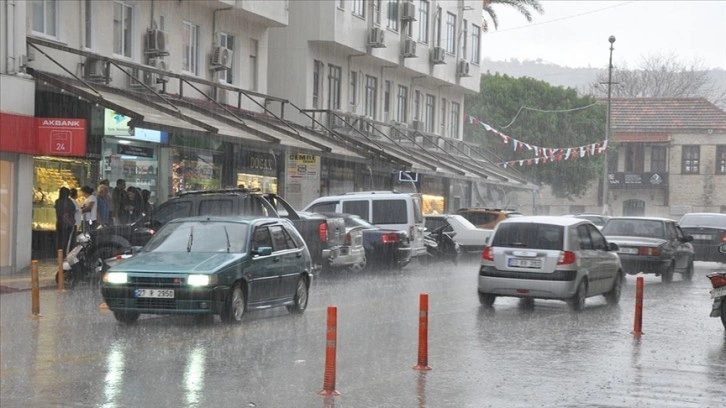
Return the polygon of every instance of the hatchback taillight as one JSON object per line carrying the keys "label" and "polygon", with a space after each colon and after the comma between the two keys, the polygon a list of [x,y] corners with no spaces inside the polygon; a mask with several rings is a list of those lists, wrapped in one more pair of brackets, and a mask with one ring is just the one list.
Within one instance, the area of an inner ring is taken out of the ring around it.
{"label": "hatchback taillight", "polygon": [[576,255],[574,252],[568,251],[560,251],[559,259],[558,260],[557,264],[560,265],[565,265],[572,264],[576,262]]}
{"label": "hatchback taillight", "polygon": [[639,255],[650,256],[660,256],[661,253],[660,248],[645,247],[641,247],[637,250]]}
{"label": "hatchback taillight", "polygon": [[321,242],[327,242],[328,240],[328,229],[327,222],[322,222],[319,226],[318,230],[319,236]]}
{"label": "hatchback taillight", "polygon": [[385,244],[399,242],[399,238],[398,234],[394,233],[390,233],[382,235],[382,242]]}
{"label": "hatchback taillight", "polygon": [[720,288],[718,287],[726,286],[726,274],[722,273],[712,273],[707,275],[707,276],[710,280],[713,288]]}
{"label": "hatchback taillight", "polygon": [[721,242],[724,243],[726,243],[726,231],[725,231],[722,236],[721,238]]}
{"label": "hatchback taillight", "polygon": [[485,260],[490,261],[494,261],[493,256],[493,252],[491,247],[490,246],[486,246],[483,251],[482,254],[482,259]]}

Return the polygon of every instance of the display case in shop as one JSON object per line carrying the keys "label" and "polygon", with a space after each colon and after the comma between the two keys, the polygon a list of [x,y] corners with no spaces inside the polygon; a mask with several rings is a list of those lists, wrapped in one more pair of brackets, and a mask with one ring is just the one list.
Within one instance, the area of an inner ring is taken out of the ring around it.
{"label": "display case in shop", "polygon": [[39,157],[34,159],[34,168],[33,193],[32,201],[33,205],[33,214],[32,225],[34,231],[54,231],[56,222],[55,210],[54,205],[59,196],[59,191],[61,187],[80,189],[82,185],[91,179],[91,167],[90,162],[83,160],[49,158]]}

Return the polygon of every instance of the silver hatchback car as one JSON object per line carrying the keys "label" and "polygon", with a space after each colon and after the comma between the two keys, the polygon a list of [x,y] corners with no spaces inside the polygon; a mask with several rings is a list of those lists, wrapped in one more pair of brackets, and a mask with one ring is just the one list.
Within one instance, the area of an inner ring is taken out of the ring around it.
{"label": "silver hatchback car", "polygon": [[536,298],[566,300],[575,311],[583,310],[586,297],[604,295],[609,304],[617,304],[620,298],[624,275],[618,253],[618,245],[608,242],[597,227],[588,220],[571,217],[539,216],[523,216],[504,220],[497,225],[482,255],[478,281],[478,293],[481,304],[491,308],[497,296],[517,297],[532,301]]}

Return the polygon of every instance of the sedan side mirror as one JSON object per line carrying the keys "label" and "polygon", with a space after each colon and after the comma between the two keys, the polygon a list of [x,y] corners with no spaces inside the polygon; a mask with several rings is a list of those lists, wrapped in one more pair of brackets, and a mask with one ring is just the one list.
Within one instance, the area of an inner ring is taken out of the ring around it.
{"label": "sedan side mirror", "polygon": [[252,252],[253,255],[263,256],[267,256],[271,255],[272,251],[272,247],[258,247],[257,249],[253,249]]}
{"label": "sedan side mirror", "polygon": [[616,243],[612,242],[611,241],[608,245],[607,250],[612,252],[616,252],[619,251],[619,247]]}
{"label": "sedan side mirror", "polygon": [[686,235],[683,240],[683,242],[690,242],[694,240],[692,239],[694,239],[692,235]]}

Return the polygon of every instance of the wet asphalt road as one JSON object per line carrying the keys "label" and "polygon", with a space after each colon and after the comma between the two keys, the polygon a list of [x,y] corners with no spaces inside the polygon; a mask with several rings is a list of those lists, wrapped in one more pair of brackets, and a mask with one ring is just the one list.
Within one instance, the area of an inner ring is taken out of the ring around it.
{"label": "wet asphalt road", "polygon": [[[726,334],[720,320],[708,317],[711,303],[706,273],[720,265],[698,262],[693,283],[681,282],[678,275],[672,285],[663,285],[657,277],[646,276],[642,338],[632,337],[635,277],[629,276],[619,307],[608,307],[602,297],[588,298],[584,312],[572,313],[563,301],[537,301],[533,309],[527,309],[516,299],[498,298],[492,311],[481,308],[476,295],[477,263],[461,263],[457,265],[409,266],[401,272],[319,277],[314,284],[308,309],[303,316],[294,316],[281,309],[249,313],[241,326],[223,325],[218,318],[206,321],[187,317],[143,316],[135,326],[118,325],[109,311],[98,308],[102,300],[96,290],[85,287],[63,293],[52,290],[41,291],[41,318],[31,319],[30,291],[0,295],[0,407],[578,407],[726,407]],[[326,312],[328,304],[338,307],[337,397],[321,398],[325,354]],[[433,370],[426,372],[411,369],[417,362],[419,293],[430,294],[428,361]]]}

